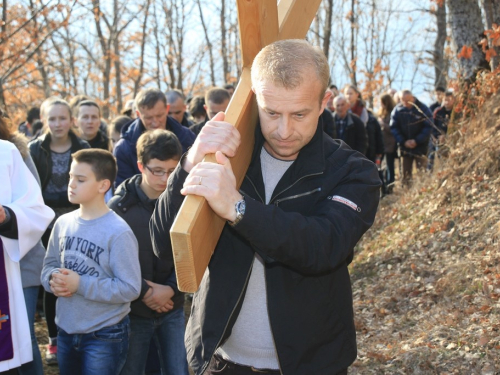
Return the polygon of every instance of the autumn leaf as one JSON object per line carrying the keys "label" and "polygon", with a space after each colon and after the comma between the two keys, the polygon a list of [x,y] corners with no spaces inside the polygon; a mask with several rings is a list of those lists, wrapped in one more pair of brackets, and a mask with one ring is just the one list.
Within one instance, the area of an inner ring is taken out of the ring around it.
{"label": "autumn leaf", "polygon": [[488,49],[485,53],[485,59],[489,62],[490,62],[492,57],[497,56],[497,54],[494,49]]}
{"label": "autumn leaf", "polygon": [[461,50],[457,57],[459,58],[470,59],[472,58],[472,54],[473,50],[472,47],[471,47],[464,45]]}

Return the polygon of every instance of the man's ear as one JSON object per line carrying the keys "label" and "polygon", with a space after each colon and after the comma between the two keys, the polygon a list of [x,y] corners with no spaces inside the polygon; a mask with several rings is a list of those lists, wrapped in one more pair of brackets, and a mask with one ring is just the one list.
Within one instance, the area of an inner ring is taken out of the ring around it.
{"label": "man's ear", "polygon": [[140,114],[139,110],[134,111],[136,112],[136,114],[137,118],[141,118],[141,114]]}
{"label": "man's ear", "polygon": [[170,104],[167,104],[166,106],[166,110],[167,114],[168,114],[170,106]]}
{"label": "man's ear", "polygon": [[204,103],[203,107],[208,114],[207,110],[208,111],[206,103],[205,105]]}
{"label": "man's ear", "polygon": [[326,91],[323,98],[321,102],[320,115],[321,115],[326,107],[327,103],[331,96],[333,95],[331,91],[327,90]]}
{"label": "man's ear", "polygon": [[137,164],[139,171],[140,169],[141,174],[144,173],[144,167],[142,162],[138,161],[137,160]]}

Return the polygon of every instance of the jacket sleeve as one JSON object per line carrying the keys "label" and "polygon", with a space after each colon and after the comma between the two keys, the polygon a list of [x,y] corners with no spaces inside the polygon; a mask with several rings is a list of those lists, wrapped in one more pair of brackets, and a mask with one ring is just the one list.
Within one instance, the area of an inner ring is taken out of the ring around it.
{"label": "jacket sleeve", "polygon": [[59,226],[57,220],[52,230],[49,240],[45,257],[43,262],[43,266],[41,274],[41,283],[44,288],[47,292],[52,293],[49,282],[50,280],[50,276],[57,270],[62,267],[60,258],[59,253],[59,247],[56,239],[59,237]]}
{"label": "jacket sleeve", "polygon": [[376,144],[375,151],[377,155],[379,154],[383,154],[385,149],[382,131],[382,129],[378,121],[378,120],[375,119],[375,138]]}
{"label": "jacket sleeve", "polygon": [[134,175],[135,175],[134,165],[134,159],[130,156],[132,156],[132,151],[128,145],[126,140],[122,138],[117,144],[114,150],[114,155],[116,159],[117,163],[117,176],[115,182],[115,187],[117,187],[126,179]]}
{"label": "jacket sleeve", "polygon": [[307,216],[296,212],[287,212],[275,205],[269,205],[247,198],[245,214],[242,219],[233,229],[246,239],[257,253],[268,263],[279,262],[305,275],[314,275],[329,272],[352,260],[354,247],[364,233],[373,223],[378,205],[380,192],[380,180],[374,164],[358,155],[352,155],[350,163],[346,163],[337,173],[341,173],[342,178],[336,186],[331,189],[324,198],[317,201],[312,209],[313,214]]}
{"label": "jacket sleeve", "polygon": [[354,123],[356,135],[356,143],[354,149],[359,152],[365,155],[368,147],[368,138],[366,129],[364,124],[361,119],[357,118],[359,119],[354,119]]}
{"label": "jacket sleeve", "polygon": [[421,132],[415,137],[415,141],[419,144],[426,144],[429,140],[430,135],[433,128],[433,115],[430,111],[428,107],[424,105],[420,106],[420,108],[425,116],[425,118],[423,122],[423,127]]}
{"label": "jacket sleeve", "polygon": [[405,138],[401,132],[401,125],[398,114],[399,114],[399,112],[396,107],[392,112],[391,114],[390,123],[390,129],[392,133],[398,144],[403,145],[406,139]]}

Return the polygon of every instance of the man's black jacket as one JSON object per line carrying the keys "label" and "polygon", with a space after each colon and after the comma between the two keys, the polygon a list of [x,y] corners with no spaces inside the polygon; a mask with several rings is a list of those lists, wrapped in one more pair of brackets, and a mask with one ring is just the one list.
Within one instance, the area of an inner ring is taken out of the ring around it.
{"label": "man's black jacket", "polygon": [[[281,178],[268,205],[263,202],[265,193],[259,156],[264,140],[258,126],[252,160],[240,190],[246,200],[246,213],[235,227],[225,226],[199,289],[195,294],[185,340],[189,363],[197,374],[203,374],[215,351],[230,334],[241,307],[255,254],[259,254],[264,259],[269,319],[282,374],[334,374],[348,367],[357,357],[350,279],[347,266],[352,261],[354,247],[365,231],[372,225],[378,205],[380,181],[375,165],[343,143],[330,139],[319,125],[314,137],[300,152],[297,159]],[[184,198],[179,192],[187,175],[180,163],[168,183],[167,189],[158,200],[150,225],[155,253],[161,258],[170,257],[172,253],[169,230]]]}
{"label": "man's black jacket", "polygon": [[[368,139],[364,123],[358,116],[352,113],[348,112],[346,118],[347,123],[343,134],[342,139],[348,146],[357,151],[365,155],[368,145]],[[337,130],[337,137],[339,137],[340,133],[337,127],[337,120],[339,119],[335,112],[333,116],[335,122],[335,126]]]}
{"label": "man's black jacket", "polygon": [[368,141],[368,147],[366,153],[366,157],[374,163],[376,159],[376,155],[382,155],[384,152],[384,143],[381,126],[376,118],[371,111],[368,111],[368,121],[366,126],[366,130]]}

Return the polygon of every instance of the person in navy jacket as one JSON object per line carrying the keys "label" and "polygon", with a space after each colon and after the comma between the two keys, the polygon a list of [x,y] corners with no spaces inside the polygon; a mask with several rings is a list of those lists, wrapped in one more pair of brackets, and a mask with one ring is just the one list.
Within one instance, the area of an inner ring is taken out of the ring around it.
{"label": "person in navy jacket", "polygon": [[135,99],[135,104],[137,119],[123,127],[121,133],[121,138],[117,143],[113,153],[117,160],[118,170],[115,186],[119,186],[124,180],[140,173],[137,163],[136,143],[140,136],[147,130],[164,129],[171,131],[176,135],[180,142],[184,153],[192,145],[196,137],[194,133],[179,123],[168,115],[169,106],[165,94],[158,89],[146,89],[140,91]]}
{"label": "person in navy jacket", "polygon": [[433,124],[432,121],[432,114],[427,106],[414,97],[410,90],[403,90],[400,95],[401,99],[401,103],[396,106],[392,112],[391,116],[390,125],[391,131],[399,145],[403,161],[403,183],[408,184],[412,177],[412,173],[413,163],[415,162],[418,169],[426,168],[427,163],[426,156],[429,139]]}

